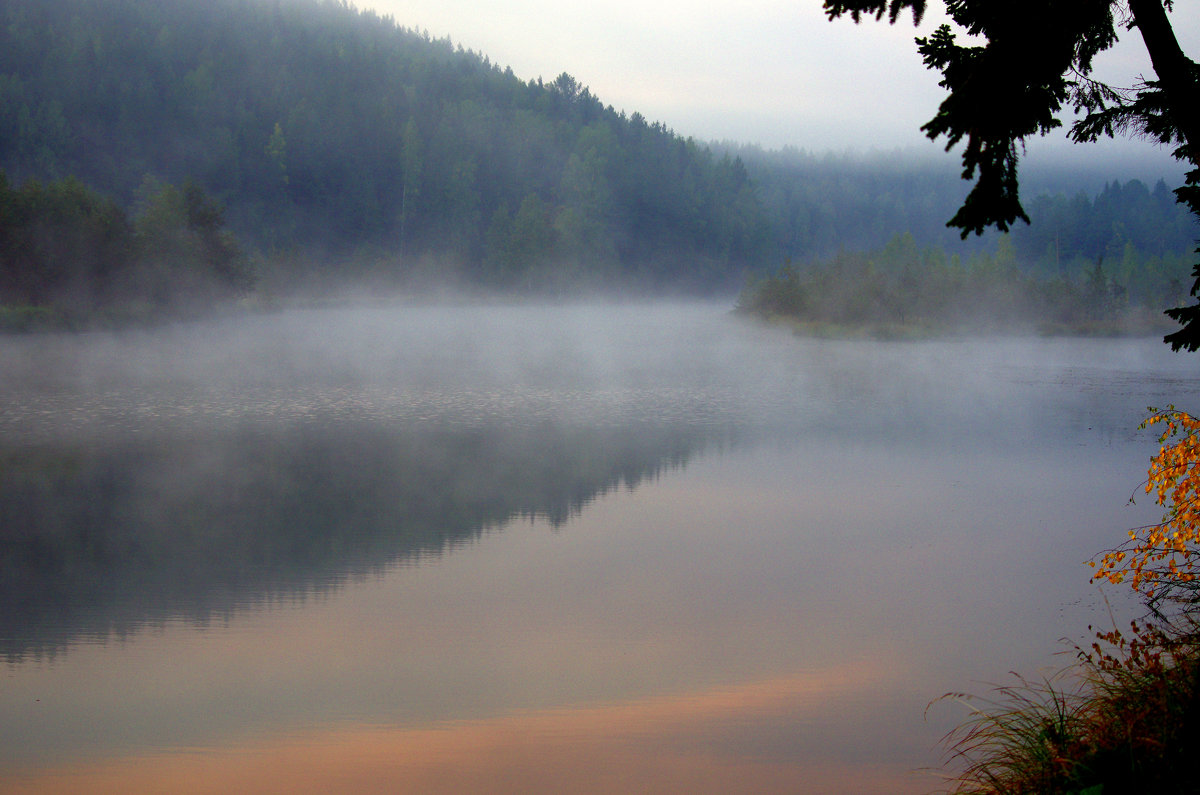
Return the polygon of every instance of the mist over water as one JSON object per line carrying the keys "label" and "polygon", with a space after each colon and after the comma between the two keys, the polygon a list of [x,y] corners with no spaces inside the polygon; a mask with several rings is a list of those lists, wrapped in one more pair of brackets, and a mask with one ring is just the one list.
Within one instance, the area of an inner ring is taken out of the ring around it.
{"label": "mist over water", "polygon": [[[0,339],[0,365],[5,373],[0,424],[7,437],[100,432],[104,427],[139,433],[186,424],[221,428],[245,422],[301,423],[315,418],[476,421],[492,415],[520,422],[548,420],[601,422],[676,414],[694,423],[742,421],[854,426],[877,417],[894,426],[965,420],[981,434],[998,423],[980,420],[1024,417],[1031,390],[1050,379],[1086,386],[1094,372],[1126,378],[1139,406],[1188,382],[1187,360],[1145,340],[979,339],[911,344],[802,339],[732,320],[721,305],[599,305],[564,307],[395,307],[321,309],[175,326],[160,330]],[[853,417],[862,407],[890,407],[901,423],[890,422],[886,411]]]}
{"label": "mist over water", "polygon": [[[355,791],[461,791],[481,782],[510,782],[509,790],[623,791],[632,780],[658,791],[921,792],[937,785],[908,771],[937,762],[936,739],[962,715],[922,712],[941,693],[1053,663],[1061,636],[1079,637],[1108,614],[1082,563],[1158,513],[1152,504],[1125,505],[1156,445],[1136,427],[1149,405],[1196,403],[1200,390],[1195,364],[1155,340],[975,339],[917,342],[811,340],[739,321],[720,304],[591,304],[568,306],[385,306],[308,309],[141,331],[0,338],[0,656],[0,789],[7,791],[134,791],[188,778],[196,792],[232,783],[258,791],[314,791],[353,779]],[[1116,615],[1136,607],[1110,594]]]}
{"label": "mist over water", "polygon": [[[67,422],[126,421],[134,425],[192,417],[217,424],[237,420],[300,421],[313,414],[418,420],[435,416],[464,421],[505,413],[515,399],[535,411],[550,411],[551,396],[562,419],[570,419],[571,412],[621,411],[623,399],[647,399],[664,388],[682,390],[717,378],[722,352],[711,347],[717,328],[690,321],[668,339],[660,331],[671,328],[670,309],[661,326],[647,327],[644,313],[620,307],[554,309],[476,307],[468,309],[406,307],[397,309],[340,309],[293,312],[247,320],[180,326],[155,332],[60,337],[32,342],[13,340],[2,350],[11,400],[90,401],[68,418],[56,413],[53,426]],[[22,415],[15,402],[7,402],[4,421],[27,430],[36,409]],[[682,383],[662,376],[667,372],[684,377]]]}

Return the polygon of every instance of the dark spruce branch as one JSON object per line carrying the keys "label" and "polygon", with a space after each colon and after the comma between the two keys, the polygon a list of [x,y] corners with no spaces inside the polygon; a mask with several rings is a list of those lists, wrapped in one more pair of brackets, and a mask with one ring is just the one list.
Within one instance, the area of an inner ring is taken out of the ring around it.
{"label": "dark spruce branch", "polygon": [[[1099,136],[1132,131],[1175,146],[1174,155],[1192,167],[1176,192],[1179,201],[1200,218],[1200,73],[1179,45],[1169,18],[1170,0],[1087,0],[1075,3],[1048,3],[1031,0],[955,0],[945,5],[954,26],[944,25],[917,43],[927,65],[943,74],[941,84],[951,92],[923,129],[933,139],[945,137],[948,149],[962,143],[963,177],[976,182],[951,224],[966,234],[994,226],[1004,231],[1017,219],[1029,221],[1019,200],[1017,168],[1025,139],[1061,126],[1058,116],[1068,103],[1086,115],[1071,130],[1075,140],[1093,140]],[[1094,57],[1116,44],[1122,25],[1126,31],[1138,30],[1158,78],[1122,92],[1090,79]],[[925,0],[825,0],[824,7],[831,18],[849,14],[856,22],[865,14],[895,22],[906,8],[918,22],[926,8]],[[1200,302],[1186,307],[1170,307],[1165,313],[1184,327],[1164,338],[1174,349],[1200,350]],[[1193,270],[1192,297],[1200,297],[1200,261]],[[960,30],[983,44],[961,45],[956,36]]]}

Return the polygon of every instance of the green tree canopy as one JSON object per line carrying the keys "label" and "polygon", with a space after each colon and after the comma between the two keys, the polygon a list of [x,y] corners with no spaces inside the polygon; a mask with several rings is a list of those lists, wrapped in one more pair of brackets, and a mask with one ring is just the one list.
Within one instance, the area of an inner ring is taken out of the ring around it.
{"label": "green tree canopy", "polygon": [[[1079,115],[1068,135],[1080,143],[1118,134],[1136,134],[1173,147],[1174,156],[1192,166],[1176,196],[1200,217],[1200,71],[1178,44],[1169,17],[1173,0],[1077,0],[1055,3],[1026,0],[944,0],[950,21],[916,42],[927,66],[940,71],[949,94],[923,129],[932,140],[945,136],[948,149],[963,142],[963,177],[976,183],[949,224],[961,229],[964,236],[993,225],[1003,230],[1018,219],[1029,221],[1018,197],[1019,146],[1029,136],[1045,134],[1062,125],[1059,115],[1068,106]],[[1149,55],[1157,79],[1143,81],[1129,89],[1113,87],[1093,78],[1094,57],[1114,45],[1122,32],[1138,31]],[[908,9],[919,23],[927,8],[927,0],[824,0],[824,9],[831,19],[847,15],[857,22],[864,16],[887,17],[893,23]],[[1183,328],[1165,337],[1173,349],[1200,350],[1200,307],[1200,303],[1166,310]],[[1197,263],[1191,295],[1200,296],[1200,267]]]}

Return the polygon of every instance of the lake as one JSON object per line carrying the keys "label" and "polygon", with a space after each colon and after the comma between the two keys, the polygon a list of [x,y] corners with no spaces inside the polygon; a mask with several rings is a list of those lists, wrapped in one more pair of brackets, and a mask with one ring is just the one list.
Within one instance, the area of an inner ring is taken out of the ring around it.
{"label": "lake", "polygon": [[1128,504],[1157,445],[1153,433],[1136,430],[1149,405],[1200,406],[1200,358],[1172,352],[1158,340],[1005,339],[887,342],[806,339],[741,321],[715,304],[321,308],[144,331],[0,338],[0,792],[512,792],[915,793],[939,789],[940,737],[967,715],[964,705],[937,697],[1052,672],[1071,662],[1069,644],[1138,610],[1123,591],[1092,587],[1085,562],[1161,512],[1145,498]]}

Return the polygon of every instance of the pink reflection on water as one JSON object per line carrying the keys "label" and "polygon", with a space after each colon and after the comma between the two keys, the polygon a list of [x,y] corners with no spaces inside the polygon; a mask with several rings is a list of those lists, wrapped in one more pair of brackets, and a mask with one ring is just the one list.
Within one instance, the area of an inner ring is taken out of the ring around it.
{"label": "pink reflection on water", "polygon": [[[332,728],[230,748],[128,756],[93,765],[77,765],[37,772],[5,785],[10,793],[177,793],[254,792],[258,793],[621,792],[760,793],[791,792],[925,792],[937,782],[931,775],[885,764],[803,755],[805,728],[839,701],[893,688],[905,673],[879,661],[667,697],[617,703],[517,713],[492,719],[452,722],[407,729],[361,725]],[[790,739],[797,753],[787,758],[751,750],[751,744],[770,734]]]}

